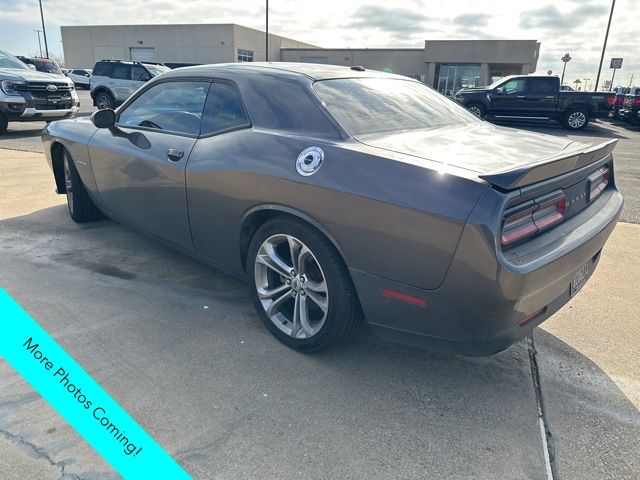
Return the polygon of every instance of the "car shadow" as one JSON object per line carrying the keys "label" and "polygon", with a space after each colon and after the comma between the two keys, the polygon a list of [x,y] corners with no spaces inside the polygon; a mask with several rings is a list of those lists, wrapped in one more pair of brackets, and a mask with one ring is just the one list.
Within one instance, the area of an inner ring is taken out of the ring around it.
{"label": "car shadow", "polygon": [[39,122],[29,126],[29,128],[22,128],[17,130],[12,128],[12,124],[10,122],[8,131],[0,137],[0,140],[23,139],[27,138],[40,137],[43,129],[46,125],[46,122]]}
{"label": "car shadow", "polygon": [[[0,221],[0,262],[3,266],[2,284],[22,305],[31,306],[42,326],[60,339],[71,354],[138,418],[189,472],[214,472],[221,476],[251,477],[256,471],[266,478],[421,478],[467,478],[472,470],[475,478],[545,478],[529,349],[524,341],[493,357],[473,358],[432,353],[382,341],[363,326],[353,340],[325,352],[308,356],[286,348],[271,336],[253,310],[245,284],[109,220],[79,225],[70,221],[65,204]],[[561,400],[546,402],[558,465],[575,457],[563,448],[585,448],[594,434],[605,438],[580,459],[585,465],[600,462],[615,473],[618,457],[625,454],[634,467],[640,428],[629,428],[628,419],[638,419],[638,411],[613,380],[590,359],[552,335],[540,330],[535,335],[543,392],[550,399],[560,391]],[[45,431],[52,426],[50,411],[17,401],[31,390],[15,380],[16,374],[2,370],[0,398],[0,426],[47,450],[54,442]],[[611,411],[597,433],[589,422],[572,432],[565,424],[569,411],[554,411],[563,400],[588,412]],[[53,461],[73,461],[68,447],[56,442]],[[613,439],[623,418],[631,435]],[[573,371],[589,372],[582,382],[566,374]],[[572,465],[567,464],[564,478],[588,478],[571,474]],[[82,476],[83,472],[68,466],[66,470]],[[45,306],[52,299],[60,303]]]}

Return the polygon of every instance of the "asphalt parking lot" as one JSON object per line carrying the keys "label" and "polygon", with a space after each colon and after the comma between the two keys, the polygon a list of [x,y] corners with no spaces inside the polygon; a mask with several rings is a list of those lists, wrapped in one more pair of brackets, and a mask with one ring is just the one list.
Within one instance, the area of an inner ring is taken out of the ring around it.
{"label": "asphalt parking lot", "polygon": [[[640,260],[636,255],[640,239],[640,221],[640,131],[599,121],[574,138],[591,142],[617,137],[616,180],[626,199],[624,222],[618,225],[591,280],[569,305],[536,330],[532,341],[522,342],[497,356],[477,359],[433,354],[379,341],[364,328],[353,341],[325,354],[303,355],[280,345],[259,322],[243,284],[109,220],[79,226],[70,220],[63,197],[54,195],[52,178],[42,155],[36,125],[11,126],[7,138],[0,139],[0,284],[195,478],[347,478],[546,479],[551,471],[555,479],[636,479],[640,473],[640,323],[638,319]],[[54,479],[62,478],[107,479],[119,477],[3,360],[0,365],[0,477]],[[569,135],[559,127],[525,127],[553,135]]]}

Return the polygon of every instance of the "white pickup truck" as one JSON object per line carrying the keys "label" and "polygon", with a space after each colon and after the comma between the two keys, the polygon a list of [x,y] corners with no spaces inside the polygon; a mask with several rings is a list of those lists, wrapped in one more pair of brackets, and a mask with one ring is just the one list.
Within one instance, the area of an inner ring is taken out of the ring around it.
{"label": "white pickup truck", "polygon": [[15,57],[0,50],[0,135],[6,132],[9,122],[49,121],[72,117],[79,111],[79,100],[73,82],[68,78],[63,76],[35,71]]}

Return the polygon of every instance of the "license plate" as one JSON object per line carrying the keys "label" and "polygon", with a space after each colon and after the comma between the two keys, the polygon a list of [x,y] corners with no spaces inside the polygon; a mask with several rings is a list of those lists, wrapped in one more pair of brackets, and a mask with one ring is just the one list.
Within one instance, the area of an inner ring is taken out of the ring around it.
{"label": "license plate", "polygon": [[60,104],[62,99],[61,98],[60,96],[55,97],[49,96],[47,99],[49,104]]}
{"label": "license plate", "polygon": [[590,275],[590,262],[583,264],[574,276],[571,281],[570,288],[570,295],[573,296],[583,287]]}

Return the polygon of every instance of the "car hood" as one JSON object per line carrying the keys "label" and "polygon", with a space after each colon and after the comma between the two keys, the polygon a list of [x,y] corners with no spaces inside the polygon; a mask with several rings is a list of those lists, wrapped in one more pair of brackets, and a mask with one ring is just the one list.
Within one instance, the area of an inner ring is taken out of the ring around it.
{"label": "car hood", "polygon": [[41,72],[29,69],[0,68],[0,77],[4,80],[8,80],[34,82],[59,82],[72,83],[66,76],[56,74]]}
{"label": "car hood", "polygon": [[470,170],[479,174],[485,174],[501,170],[518,168],[541,162],[561,154],[569,154],[583,150],[587,145],[557,137],[523,130],[494,126],[485,122],[475,122],[468,125],[381,135],[367,135],[356,139],[366,145],[427,160]]}

